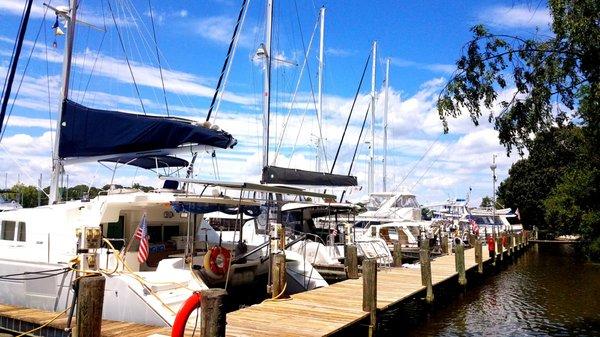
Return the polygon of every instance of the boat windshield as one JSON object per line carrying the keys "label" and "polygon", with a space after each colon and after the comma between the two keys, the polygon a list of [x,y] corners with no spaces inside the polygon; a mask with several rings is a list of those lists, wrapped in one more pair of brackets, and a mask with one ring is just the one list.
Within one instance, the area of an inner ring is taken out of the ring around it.
{"label": "boat windshield", "polygon": [[409,208],[407,207],[414,208],[419,207],[417,202],[415,196],[409,195],[403,195],[399,197],[398,197],[395,204],[395,207],[402,208]]}

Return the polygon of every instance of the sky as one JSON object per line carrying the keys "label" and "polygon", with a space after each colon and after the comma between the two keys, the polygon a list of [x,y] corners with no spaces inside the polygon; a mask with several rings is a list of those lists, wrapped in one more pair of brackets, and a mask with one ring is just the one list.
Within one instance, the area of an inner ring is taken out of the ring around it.
{"label": "sky", "polygon": [[[450,133],[444,134],[435,106],[439,91],[450,78],[464,46],[470,39],[472,26],[483,23],[495,32],[529,36],[548,34],[551,19],[545,2],[515,1],[335,1],[296,0],[275,2],[273,24],[270,162],[279,166],[315,170],[318,138],[323,138],[321,170],[329,172],[373,42],[377,40],[375,122],[374,127],[375,191],[381,191],[383,178],[383,113],[385,106],[384,76],[386,60],[390,60],[388,114],[387,191],[407,190],[413,192],[422,204],[435,203],[451,198],[465,198],[471,189],[472,205],[478,205],[482,197],[492,194],[491,158],[496,155],[498,183],[507,177],[510,165],[521,158],[515,153],[507,155],[485,113],[479,126],[474,126],[468,115],[450,121]],[[142,104],[148,114],[169,115],[204,121],[225,59],[242,1],[226,0],[182,1],[83,0],[79,8],[75,39],[73,70],[70,82],[70,99],[90,107],[142,113]],[[56,36],[51,28],[57,16],[39,1],[35,0],[13,91],[6,131],[0,143],[0,186],[22,183],[36,185],[41,173],[43,186],[49,185],[52,146],[56,124],[65,36]],[[195,178],[229,181],[259,181],[262,164],[262,59],[256,55],[257,48],[264,42],[265,1],[250,1],[220,104],[210,121],[239,140],[234,149],[218,150],[215,158],[208,153],[200,153],[195,166]],[[369,64],[334,172],[348,175],[355,146],[359,144],[351,174],[357,176],[360,187],[349,190],[348,199],[360,201],[367,194],[367,172],[371,139],[371,115],[359,140],[362,121],[371,99],[371,68]],[[129,186],[135,183],[159,187],[162,183],[153,172],[120,167],[113,176],[112,168],[96,163],[67,165],[69,185],[82,184],[100,186],[111,182]],[[0,76],[5,79],[25,0],[0,0]],[[320,6],[326,7],[323,70],[323,122],[319,128],[316,110],[319,33],[317,27]],[[51,6],[66,6],[67,0],[52,0]],[[501,97],[511,95],[510,87],[499,93]]]}

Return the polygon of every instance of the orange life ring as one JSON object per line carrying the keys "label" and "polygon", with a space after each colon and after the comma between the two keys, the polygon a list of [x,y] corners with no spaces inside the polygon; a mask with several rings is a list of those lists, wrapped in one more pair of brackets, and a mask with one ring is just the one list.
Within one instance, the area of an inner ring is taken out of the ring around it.
{"label": "orange life ring", "polygon": [[200,307],[201,303],[202,297],[200,292],[194,292],[184,303],[178,312],[175,318],[172,329],[171,337],[183,337],[185,332],[186,325],[189,317],[193,311]]}
{"label": "orange life ring", "polygon": [[220,278],[224,276],[227,272],[230,265],[231,258],[231,254],[229,250],[221,246],[213,246],[207,253],[204,257],[204,267],[208,275],[214,278]]}

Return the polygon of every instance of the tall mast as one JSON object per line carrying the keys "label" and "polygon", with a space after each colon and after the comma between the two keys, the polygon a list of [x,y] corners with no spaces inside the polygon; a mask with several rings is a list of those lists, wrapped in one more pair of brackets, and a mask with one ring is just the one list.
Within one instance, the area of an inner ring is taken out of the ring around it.
{"label": "tall mast", "polygon": [[[318,123],[319,130],[321,130],[323,117],[322,114],[322,89],[323,85],[324,45],[324,31],[325,27],[324,23],[325,19],[325,7],[321,7],[320,12],[320,35],[319,56],[318,79],[318,103],[317,107]],[[322,142],[323,143],[322,137],[322,133],[320,131],[317,144],[316,167],[316,171],[321,171],[321,152],[323,152]]]}
{"label": "tall mast", "polygon": [[52,172],[49,199],[49,205],[60,201],[59,185],[60,177],[64,171],[64,164],[62,160],[59,156],[59,145],[61,126],[61,118],[63,111],[64,103],[68,96],[71,65],[74,37],[75,37],[76,15],[78,4],[78,0],[70,0],[70,13],[66,13],[63,17],[67,23],[67,30],[64,56],[62,74],[62,86],[61,90],[58,110],[56,132],[54,146],[52,156]]}
{"label": "tall mast", "polygon": [[268,0],[266,8],[265,45],[263,45],[264,59],[265,61],[263,75],[263,150],[263,167],[268,166],[269,152],[269,129],[270,107],[270,99],[271,55],[272,25],[273,0]]}
{"label": "tall mast", "polygon": [[371,133],[370,156],[369,168],[368,189],[368,193],[370,194],[374,192],[374,156],[375,134],[374,130],[375,124],[375,118],[376,108],[375,110],[376,98],[375,86],[376,80],[376,67],[377,61],[376,57],[377,51],[377,41],[373,41],[372,50],[372,68],[371,91]]}
{"label": "tall mast", "polygon": [[383,179],[383,192],[387,191],[387,147],[388,120],[388,110],[389,82],[389,78],[390,58],[387,58],[386,61],[385,87],[384,110],[384,114],[383,129],[384,133],[383,144],[384,153],[383,162],[383,173],[382,171]]}

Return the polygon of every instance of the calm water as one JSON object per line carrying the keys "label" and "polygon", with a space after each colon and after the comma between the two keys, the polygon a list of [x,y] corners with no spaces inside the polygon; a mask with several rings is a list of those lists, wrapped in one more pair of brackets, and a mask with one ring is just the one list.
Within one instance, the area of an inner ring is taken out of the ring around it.
{"label": "calm water", "polygon": [[[530,250],[518,258],[514,263],[506,265],[499,271],[478,279],[476,275],[469,275],[469,284],[466,291],[457,288],[455,279],[445,288],[435,291],[435,304],[429,307],[417,298],[392,310],[381,317],[380,336],[600,336],[600,264],[594,264],[578,259],[574,247],[567,245],[534,245]],[[359,332],[355,330],[352,335],[364,335],[365,331]],[[349,331],[345,331],[342,335],[351,335]]]}

